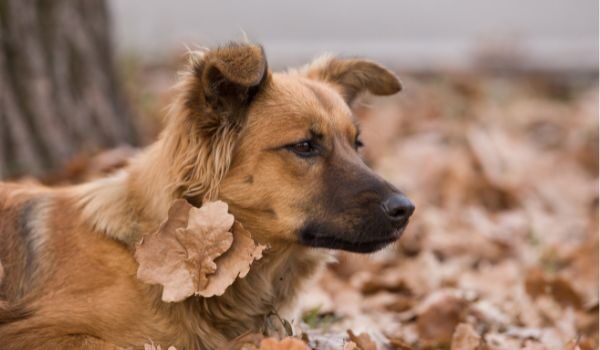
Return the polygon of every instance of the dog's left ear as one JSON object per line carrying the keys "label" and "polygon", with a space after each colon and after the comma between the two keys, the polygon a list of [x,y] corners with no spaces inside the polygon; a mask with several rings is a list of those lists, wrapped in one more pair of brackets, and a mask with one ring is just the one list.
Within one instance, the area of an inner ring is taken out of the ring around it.
{"label": "dog's left ear", "polygon": [[228,122],[238,125],[242,122],[247,108],[266,81],[269,74],[265,54],[262,47],[257,45],[232,43],[226,46],[214,49],[207,52],[201,57],[192,63],[193,84],[187,95],[187,106],[196,117],[203,127],[208,128],[221,126]]}
{"label": "dog's left ear", "polygon": [[305,68],[304,72],[307,77],[328,82],[334,85],[340,92],[348,104],[351,104],[360,93],[367,91],[373,94],[382,96],[395,94],[401,90],[401,85],[395,74],[382,66],[369,60],[361,59],[346,59],[331,57],[321,57]]}

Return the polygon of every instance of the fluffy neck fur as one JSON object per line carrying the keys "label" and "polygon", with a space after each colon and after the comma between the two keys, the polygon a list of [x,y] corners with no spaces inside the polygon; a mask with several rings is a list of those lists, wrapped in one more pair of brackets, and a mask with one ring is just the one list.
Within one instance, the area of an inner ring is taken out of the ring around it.
{"label": "fluffy neck fur", "polygon": [[[211,199],[215,199],[218,182],[228,169],[230,151],[234,143],[225,131],[221,132],[221,144],[210,152],[190,153],[187,148],[200,149],[196,143],[209,142],[205,140],[192,141],[191,129],[178,127],[172,122],[158,141],[133,160],[129,167],[114,176],[79,186],[76,191],[85,217],[95,230],[127,244],[132,248],[144,235],[155,231],[166,218],[168,210],[174,199],[189,196]],[[265,253],[262,259],[254,263],[248,275],[243,279],[238,279],[223,296],[206,299],[194,297],[180,303],[163,303],[160,299],[160,287],[153,287],[149,289],[155,296],[155,307],[163,312],[176,326],[176,340],[164,339],[167,343],[171,341],[183,348],[219,348],[229,339],[249,330],[265,331],[267,315],[274,313],[286,317],[304,282],[311,278],[326,259],[327,253],[295,245],[273,247]],[[182,330],[187,330],[187,336],[181,336]]]}
{"label": "fluffy neck fur", "polygon": [[215,126],[211,131],[209,136],[199,128],[191,111],[186,107],[185,92],[189,90],[193,80],[189,78],[182,81],[177,88],[180,92],[167,114],[167,125],[158,140],[133,159],[128,167],[114,176],[89,183],[78,187],[77,193],[85,216],[95,229],[132,246],[144,235],[154,231],[167,216],[168,209],[174,200],[181,197],[198,199],[196,205],[206,200],[216,200],[218,193],[218,186],[229,168],[237,131],[229,125],[224,124]]}

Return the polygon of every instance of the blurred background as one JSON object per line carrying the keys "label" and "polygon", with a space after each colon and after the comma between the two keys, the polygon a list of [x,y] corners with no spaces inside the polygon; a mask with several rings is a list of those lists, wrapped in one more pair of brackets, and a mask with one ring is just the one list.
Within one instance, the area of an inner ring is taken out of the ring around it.
{"label": "blurred background", "polygon": [[598,1],[588,0],[576,2],[545,0],[486,2],[471,0],[444,2],[429,0],[415,2],[378,0],[370,1],[345,1],[341,0],[288,2],[268,0],[259,3],[229,0],[211,4],[190,0],[178,0],[176,4],[153,0],[118,1],[112,0],[110,6],[115,19],[117,44],[120,52],[149,55],[148,60],[159,60],[169,56],[171,52],[183,50],[184,45],[212,46],[247,35],[250,40],[260,41],[266,48],[271,62],[279,67],[301,63],[323,52],[332,52],[349,55],[365,55],[405,69],[464,68],[487,64],[488,55],[498,55],[497,59],[508,59],[510,63],[537,69],[550,69],[595,70],[598,63]]}
{"label": "blurred background", "polygon": [[300,65],[324,52],[375,59],[395,70],[405,86],[401,94],[386,98],[363,97],[354,107],[362,125],[366,162],[409,195],[418,208],[408,229],[398,244],[371,257],[344,253],[303,296],[300,319],[294,320],[313,349],[341,349],[351,329],[382,349],[598,349],[598,1],[513,0],[488,2],[474,0],[440,1],[256,1],[82,1],[0,0],[0,178],[57,185],[77,183],[105,175],[121,168],[159,133],[174,82],[189,50],[215,46],[231,40],[249,40],[263,44],[273,70]]}

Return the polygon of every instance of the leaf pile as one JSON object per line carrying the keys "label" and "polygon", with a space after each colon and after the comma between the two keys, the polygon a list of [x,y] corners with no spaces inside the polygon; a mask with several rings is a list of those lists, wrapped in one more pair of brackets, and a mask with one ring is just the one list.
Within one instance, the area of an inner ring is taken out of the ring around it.
{"label": "leaf pile", "polygon": [[261,258],[265,247],[255,242],[241,224],[235,221],[233,215],[229,214],[227,204],[220,201],[206,203],[200,208],[195,208],[182,198],[174,202],[169,211],[168,218],[156,232],[143,238],[136,248],[135,257],[139,264],[137,275],[140,280],[150,284],[159,284],[163,286],[162,300],[168,302],[177,302],[193,295],[208,297],[222,294],[238,277],[242,278],[246,276],[253,261]]}
{"label": "leaf pile", "polygon": [[[463,74],[440,79],[425,77],[405,82],[406,89],[394,99],[371,100],[371,108],[359,111],[367,160],[384,177],[407,193],[418,208],[399,243],[371,257],[347,253],[338,254],[339,263],[330,265],[320,281],[304,298],[305,330],[309,337],[344,338],[346,329],[368,333],[381,349],[582,349],[598,349],[598,80],[545,80],[538,77],[485,77]],[[341,349],[321,343],[316,349]]]}

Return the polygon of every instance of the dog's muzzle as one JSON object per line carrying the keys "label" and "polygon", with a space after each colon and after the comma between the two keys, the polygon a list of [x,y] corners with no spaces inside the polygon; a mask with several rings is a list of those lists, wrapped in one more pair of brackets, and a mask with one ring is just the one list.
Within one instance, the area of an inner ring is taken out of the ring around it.
{"label": "dog's muzzle", "polygon": [[362,253],[367,253],[379,250],[399,239],[407,226],[410,216],[415,212],[415,206],[407,197],[399,193],[395,192],[383,200],[380,204],[374,203],[365,210],[365,217],[359,220],[349,220],[355,223],[346,227],[324,220],[309,221],[300,231],[299,235],[300,243],[308,246],[344,250]]}

